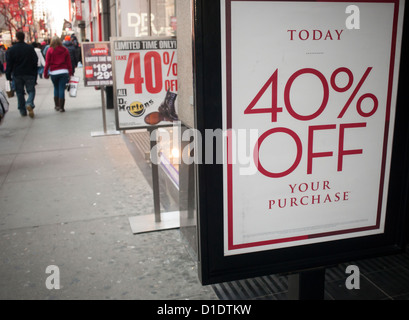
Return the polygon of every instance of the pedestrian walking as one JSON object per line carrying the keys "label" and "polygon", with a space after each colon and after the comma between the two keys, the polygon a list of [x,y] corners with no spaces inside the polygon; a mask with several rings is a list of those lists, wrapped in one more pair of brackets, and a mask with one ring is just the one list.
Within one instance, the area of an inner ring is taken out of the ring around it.
{"label": "pedestrian walking", "polygon": [[38,74],[42,80],[43,77],[43,72],[45,64],[45,60],[43,56],[40,48],[40,44],[35,42],[34,41],[33,45],[38,58],[37,70]]}
{"label": "pedestrian walking", "polygon": [[6,49],[4,45],[2,43],[0,46],[0,73],[4,73],[5,72],[5,68],[4,67],[6,63]]}
{"label": "pedestrian walking", "polygon": [[66,36],[64,40],[63,45],[68,49],[70,56],[72,67],[72,71],[73,75],[75,73],[75,69],[77,65],[76,49],[74,45],[71,40],[70,36]]}
{"label": "pedestrian walking", "polygon": [[76,63],[78,64],[79,61],[81,61],[81,51],[80,44],[77,37],[76,37],[75,33],[73,33],[70,38],[70,40],[72,43],[75,49],[75,55]]}
{"label": "pedestrian walking", "polygon": [[[11,47],[7,52],[6,58],[7,62],[6,77],[8,81],[14,80],[18,103],[18,108],[22,116],[26,116],[28,114],[32,118],[34,118],[34,112],[35,104],[34,106],[35,92],[36,94],[35,88],[37,73],[37,65],[38,59],[33,46],[29,45],[24,42],[25,36],[23,32],[17,32],[16,37],[18,42]],[[24,88],[26,89],[28,96],[27,100],[25,99]]]}
{"label": "pedestrian walking", "polygon": [[67,84],[69,80],[70,75],[73,75],[72,66],[70,56],[67,48],[64,47],[60,38],[56,36],[51,39],[50,47],[47,51],[45,68],[44,69],[44,78],[48,79],[50,75],[54,88],[54,95],[55,109],[56,111],[65,112],[65,89]]}
{"label": "pedestrian walking", "polygon": [[43,41],[42,46],[42,53],[44,57],[45,58],[46,58],[46,54],[48,49],[49,49],[50,45],[50,41],[48,38],[47,41]]}

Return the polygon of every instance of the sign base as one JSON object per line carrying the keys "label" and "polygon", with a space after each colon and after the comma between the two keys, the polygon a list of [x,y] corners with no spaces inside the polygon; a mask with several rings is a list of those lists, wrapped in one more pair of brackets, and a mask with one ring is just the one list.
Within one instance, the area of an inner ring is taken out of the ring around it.
{"label": "sign base", "polygon": [[105,132],[103,131],[91,132],[91,136],[94,137],[104,136],[119,135],[120,133],[120,131],[116,131],[117,130],[113,131],[109,131]]}
{"label": "sign base", "polygon": [[161,215],[161,221],[157,222],[155,220],[155,214],[144,215],[140,216],[129,217],[130,226],[133,234],[138,234],[143,233],[154,232],[163,230],[176,229],[180,227],[179,215],[179,211],[172,212],[163,212]]}
{"label": "sign base", "polygon": [[319,268],[315,269],[303,271],[297,274],[293,274],[288,276],[289,285],[288,296],[289,300],[324,300],[325,284],[325,268]]}

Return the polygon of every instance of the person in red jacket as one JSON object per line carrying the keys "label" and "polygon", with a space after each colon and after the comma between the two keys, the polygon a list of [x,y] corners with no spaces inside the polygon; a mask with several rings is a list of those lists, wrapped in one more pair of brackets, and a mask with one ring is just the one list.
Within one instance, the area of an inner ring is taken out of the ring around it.
{"label": "person in red jacket", "polygon": [[50,47],[47,51],[46,58],[46,62],[44,70],[44,78],[48,79],[51,75],[51,79],[54,86],[54,95],[55,109],[56,111],[65,112],[64,106],[65,104],[65,92],[66,84],[68,83],[70,75],[73,75],[72,65],[68,49],[64,47],[60,38],[56,36],[51,39]]}

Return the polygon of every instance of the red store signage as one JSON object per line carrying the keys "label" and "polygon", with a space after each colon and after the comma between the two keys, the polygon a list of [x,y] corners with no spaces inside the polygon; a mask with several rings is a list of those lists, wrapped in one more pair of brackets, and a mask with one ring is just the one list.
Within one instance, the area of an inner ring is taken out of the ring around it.
{"label": "red store signage", "polygon": [[83,19],[82,14],[82,1],[80,0],[75,0],[75,16],[76,20],[81,20]]}

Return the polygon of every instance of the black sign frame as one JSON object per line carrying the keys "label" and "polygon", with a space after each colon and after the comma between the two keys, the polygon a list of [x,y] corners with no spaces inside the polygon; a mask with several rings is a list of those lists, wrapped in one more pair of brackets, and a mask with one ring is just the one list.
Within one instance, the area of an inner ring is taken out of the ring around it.
{"label": "black sign frame", "polygon": [[[280,249],[228,256],[224,256],[223,195],[223,164],[201,164],[197,166],[198,209],[199,267],[199,277],[203,285],[235,280],[270,274],[300,272],[307,269],[324,267],[350,261],[398,253],[404,251],[408,236],[409,188],[409,115],[408,109],[409,101],[408,91],[409,83],[408,77],[409,37],[409,6],[405,6],[403,33],[399,80],[393,145],[385,230],[383,234],[320,243]],[[193,4],[194,10],[193,32],[194,56],[195,116],[196,127],[204,137],[205,129],[222,129],[222,88],[220,0],[195,0]],[[220,150],[213,150],[213,155],[217,154]],[[206,151],[203,146],[202,153],[204,156]]]}

